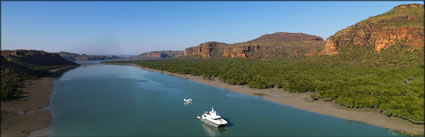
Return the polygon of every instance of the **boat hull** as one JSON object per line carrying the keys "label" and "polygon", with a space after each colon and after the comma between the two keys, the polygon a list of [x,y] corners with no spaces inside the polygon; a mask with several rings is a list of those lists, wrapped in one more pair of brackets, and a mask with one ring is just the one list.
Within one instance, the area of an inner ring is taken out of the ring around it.
{"label": "boat hull", "polygon": [[205,119],[201,119],[203,118],[199,119],[206,124],[217,128],[223,127],[226,125],[218,124],[214,123],[209,121]]}

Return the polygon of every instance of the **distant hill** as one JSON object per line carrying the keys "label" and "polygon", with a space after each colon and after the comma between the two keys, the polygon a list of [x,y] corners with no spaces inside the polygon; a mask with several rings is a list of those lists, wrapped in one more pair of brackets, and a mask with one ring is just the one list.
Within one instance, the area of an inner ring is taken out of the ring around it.
{"label": "distant hill", "polygon": [[133,58],[173,58],[185,55],[183,51],[173,51],[169,50],[167,51],[155,51],[147,52],[140,54]]}
{"label": "distant hill", "polygon": [[3,50],[2,52],[1,50],[1,55],[8,61],[21,65],[29,67],[49,66],[64,65],[77,65],[73,62],[62,58],[59,54],[55,53],[49,53],[44,51],[34,50]]}
{"label": "distant hill", "polygon": [[273,58],[288,56],[296,57],[301,56],[311,56],[315,55],[320,51],[323,46],[324,42],[322,38],[317,36],[310,35],[302,33],[296,33],[278,32],[271,34],[266,34],[260,37],[250,41],[232,44],[228,44],[219,42],[206,42],[199,45],[195,47],[186,48],[184,54],[186,56],[198,56],[202,58],[220,57],[243,58],[252,58],[256,59]]}
{"label": "distant hill", "polygon": [[77,56],[81,56],[79,54],[73,53],[62,51],[57,53],[59,54],[59,55],[66,59],[71,61],[75,61],[75,59]]}
{"label": "distant hill", "polygon": [[354,46],[362,48],[365,47],[373,47],[377,51],[390,47],[398,43],[409,48],[416,49],[424,49],[424,5],[418,4],[410,4],[406,5],[404,4],[395,7],[391,10],[383,14],[375,16],[369,18],[337,32],[337,33],[327,39],[325,43],[325,47],[321,54],[326,55],[334,55],[346,49]]}
{"label": "distant hill", "polygon": [[116,56],[111,56],[95,55],[89,55],[83,54],[81,55],[80,55],[76,57],[75,56],[75,60],[80,61],[98,60],[109,60],[116,59],[120,59],[120,57]]}
{"label": "distant hill", "polygon": [[59,54],[59,55],[68,60],[75,61],[81,61],[98,60],[108,60],[115,59],[119,59],[122,57],[117,56],[109,55],[111,56],[101,55],[88,55],[84,54],[80,55],[81,54],[67,52],[63,51],[57,53]]}
{"label": "distant hill", "polygon": [[20,94],[19,88],[24,80],[35,78],[47,75],[49,70],[50,70],[62,67],[78,66],[78,64],[63,58],[58,54],[54,53],[49,53],[44,51],[34,50],[5,50],[1,52],[1,57],[0,55],[1,63],[0,71],[1,75],[1,100],[6,100],[14,98]]}
{"label": "distant hill", "polygon": [[424,64],[424,5],[420,4],[404,4],[395,7],[391,10],[385,13],[371,17],[339,31],[325,40],[319,37],[302,33],[291,33],[281,32],[270,34],[266,34],[253,40],[245,42],[230,44],[219,42],[206,42],[194,47],[185,48],[184,55],[188,57],[203,58],[217,58],[221,57],[236,58],[263,59],[278,59],[282,57],[290,57],[288,59],[296,59],[302,62],[311,63],[341,64],[375,66],[395,66],[418,65]]}

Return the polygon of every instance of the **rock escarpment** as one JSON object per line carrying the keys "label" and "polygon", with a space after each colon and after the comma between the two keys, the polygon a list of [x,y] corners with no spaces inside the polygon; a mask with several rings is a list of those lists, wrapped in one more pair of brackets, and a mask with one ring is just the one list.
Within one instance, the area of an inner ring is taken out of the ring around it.
{"label": "rock escarpment", "polygon": [[424,48],[424,5],[420,4],[404,4],[395,7],[391,10],[383,14],[371,17],[358,23],[344,29],[331,36],[324,41],[319,37],[301,33],[288,33],[282,32],[264,35],[256,39],[250,41],[232,44],[216,42],[206,42],[194,47],[186,48],[184,52],[184,56],[194,56],[204,58],[219,57],[242,58],[253,58],[257,59],[272,58],[287,56],[293,57],[321,55],[334,55],[340,52],[348,50],[353,47],[360,48],[369,47],[378,52],[382,50],[398,43],[404,47],[423,50]]}
{"label": "rock escarpment", "polygon": [[218,51],[218,48],[228,46],[228,44],[219,42],[204,42],[206,43],[201,43],[200,45],[195,47],[187,48],[184,50],[184,54],[185,56],[194,55],[201,56],[203,58],[208,58],[213,56],[221,56],[214,51]]}
{"label": "rock escarpment", "polygon": [[325,46],[323,51],[321,51],[321,54],[326,55],[333,55],[337,54],[346,47],[353,46],[363,47],[368,46],[373,46],[376,52],[393,45],[399,42],[403,42],[405,46],[413,48],[424,48],[424,9],[423,5],[419,4],[409,4],[407,5],[400,5],[395,7],[391,10],[383,14],[377,16],[371,17],[358,23],[346,28],[338,32],[334,35],[329,37],[325,42]]}
{"label": "rock escarpment", "polygon": [[250,41],[232,44],[228,44],[219,42],[206,42],[199,45],[195,47],[186,48],[184,52],[184,56],[198,56],[202,58],[220,57],[241,58],[247,58],[264,59],[281,57],[286,56],[311,56],[317,54],[323,46],[323,39],[317,36],[310,35],[302,33],[295,33],[277,32],[279,33],[267,34],[262,36],[256,39]]}

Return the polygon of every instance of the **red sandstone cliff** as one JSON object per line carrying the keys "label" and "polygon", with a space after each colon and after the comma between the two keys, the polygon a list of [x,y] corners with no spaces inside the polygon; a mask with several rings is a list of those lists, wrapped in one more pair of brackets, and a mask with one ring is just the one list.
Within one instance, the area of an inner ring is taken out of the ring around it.
{"label": "red sandstone cliff", "polygon": [[203,58],[208,58],[212,56],[213,56],[213,52],[217,46],[225,46],[228,44],[217,42],[204,42],[206,43],[201,43],[200,45],[195,47],[187,48],[184,51],[184,55],[187,56],[192,55],[201,56]]}
{"label": "red sandstone cliff", "polygon": [[311,56],[316,54],[320,49],[323,45],[323,39],[319,37],[302,33],[295,33],[277,32],[279,33],[267,34],[262,36],[256,39],[246,42],[231,44],[222,43],[216,42],[209,42],[203,43],[198,46],[194,47],[186,48],[184,55],[187,56],[199,56],[203,58],[218,57],[245,58],[255,58],[259,59],[268,58],[273,58],[285,56]]}
{"label": "red sandstone cliff", "polygon": [[381,49],[386,48],[400,41],[404,41],[404,45],[414,48],[424,48],[424,10],[423,5],[419,4],[411,4],[407,5],[400,5],[395,7],[388,12],[377,16],[371,17],[356,24],[342,30],[338,32],[334,35],[329,37],[325,42],[325,46],[323,51],[321,51],[321,54],[326,55],[334,55],[338,53],[340,49],[342,49],[347,46],[358,46],[362,47],[367,46],[374,46],[375,51],[380,51]]}

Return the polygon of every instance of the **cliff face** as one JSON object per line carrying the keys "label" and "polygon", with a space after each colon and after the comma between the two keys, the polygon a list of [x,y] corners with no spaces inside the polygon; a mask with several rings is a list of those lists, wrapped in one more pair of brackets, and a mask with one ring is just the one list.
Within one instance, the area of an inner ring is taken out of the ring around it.
{"label": "cliff face", "polygon": [[186,48],[184,54],[186,56],[191,56],[195,55],[203,58],[218,57],[245,58],[255,58],[260,59],[269,58],[273,58],[285,56],[310,56],[315,55],[320,49],[323,45],[323,39],[319,37],[311,35],[300,33],[295,33],[277,32],[279,33],[267,34],[262,36],[256,39],[246,42],[231,44],[222,43],[218,42],[209,42],[203,43],[198,46],[194,47]]}
{"label": "cliff face", "polygon": [[44,51],[34,50],[5,50],[1,52],[2,56],[8,61],[13,62],[20,65],[42,66],[63,65],[77,65],[73,62],[65,59],[60,56],[59,54],[55,53],[49,53]]}
{"label": "cliff face", "polygon": [[139,57],[145,57],[160,58],[164,58],[166,55],[167,54],[155,53],[150,52],[152,53],[144,53],[138,56]]}
{"label": "cliff face", "polygon": [[201,45],[195,47],[187,48],[184,50],[184,54],[185,56],[194,55],[201,56],[203,58],[208,58],[213,56],[213,54],[214,50],[218,50],[215,48],[221,47],[219,46],[223,47],[227,45],[228,44],[217,42],[207,42],[200,44]]}
{"label": "cliff face", "polygon": [[140,54],[137,56],[135,57],[138,58],[173,58],[181,56],[183,56],[184,52],[182,51],[150,51],[152,52],[147,52]]}
{"label": "cliff face", "polygon": [[345,47],[350,46],[357,46],[361,47],[370,46],[374,46],[375,51],[380,51],[381,49],[386,48],[402,40],[406,46],[413,48],[424,48],[424,9],[423,5],[417,4],[410,4],[408,5],[403,5],[397,6],[388,12],[377,16],[371,17],[356,24],[342,30],[338,32],[334,35],[329,37],[325,42],[325,46],[323,51],[321,51],[321,54],[328,55],[333,55],[338,54],[339,51]]}

